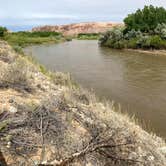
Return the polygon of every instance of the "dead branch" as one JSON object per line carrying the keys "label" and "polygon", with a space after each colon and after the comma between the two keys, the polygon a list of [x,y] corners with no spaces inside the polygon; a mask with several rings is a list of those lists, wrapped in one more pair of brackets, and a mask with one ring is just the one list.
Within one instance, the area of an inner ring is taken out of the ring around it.
{"label": "dead branch", "polygon": [[2,122],[9,114],[9,112],[5,111],[1,113],[0,116],[0,121]]}
{"label": "dead branch", "polygon": [[40,130],[41,138],[42,150],[40,158],[40,163],[42,163],[44,156],[45,150],[44,143],[43,130],[43,116],[41,111],[40,116],[41,116],[40,120],[41,118],[40,123]]}
{"label": "dead branch", "polygon": [[101,149],[100,148],[98,152],[100,152],[98,153],[106,157],[107,158],[109,158],[115,161],[122,161],[126,162],[131,163],[141,162],[142,161],[136,160],[125,158],[117,157],[113,155],[112,156],[109,152],[109,154],[105,151]]}
{"label": "dead branch", "polygon": [[105,158],[109,158],[115,161],[115,160],[118,161],[123,161],[133,163],[139,162],[141,161],[131,159],[118,157],[111,154],[109,154],[105,151],[113,148],[115,148],[123,146],[131,145],[134,143],[130,142],[128,143],[114,144],[112,145],[108,143],[101,143],[105,141],[97,142],[96,144],[96,140],[92,140],[94,141],[90,141],[90,142],[82,151],[75,153],[69,157],[60,161],[55,160],[50,164],[53,164],[57,166],[66,166],[70,163],[71,163],[75,160],[86,155],[90,153],[97,152],[101,155],[107,157]]}
{"label": "dead branch", "polygon": [[42,148],[42,146],[40,145],[38,145],[27,143],[24,142],[24,143],[20,141],[12,140],[11,139],[11,143],[12,143],[23,146],[28,146],[36,148]]}

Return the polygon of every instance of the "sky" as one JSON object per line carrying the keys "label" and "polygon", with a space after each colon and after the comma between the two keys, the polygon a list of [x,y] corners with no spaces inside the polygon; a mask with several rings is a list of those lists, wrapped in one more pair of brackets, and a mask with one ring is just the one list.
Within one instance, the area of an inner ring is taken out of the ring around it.
{"label": "sky", "polygon": [[16,31],[19,30],[30,29],[35,26],[46,25],[59,25],[73,23],[81,22],[102,21],[119,22],[123,22],[123,20],[128,14],[134,12],[139,8],[143,8],[145,4],[146,5],[162,6],[166,8],[166,0],[0,0],[0,25],[5,26],[12,30]]}

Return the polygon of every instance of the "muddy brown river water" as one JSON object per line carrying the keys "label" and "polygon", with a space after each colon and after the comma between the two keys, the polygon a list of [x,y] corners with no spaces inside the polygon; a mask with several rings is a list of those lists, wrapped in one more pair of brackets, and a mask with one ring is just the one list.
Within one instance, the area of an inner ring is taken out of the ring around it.
{"label": "muddy brown river water", "polygon": [[36,57],[38,61],[46,66],[50,69],[53,70],[71,73],[74,79],[84,87],[95,90],[96,95],[102,98],[120,103],[122,111],[131,115],[135,115],[136,119],[141,123],[146,130],[154,132],[158,135],[166,139],[166,56],[159,56],[132,52],[112,50],[108,48],[100,48],[97,41],[91,41],[83,40],[85,41],[73,40],[74,41],[57,44],[26,47],[24,51],[28,54],[31,54]]}

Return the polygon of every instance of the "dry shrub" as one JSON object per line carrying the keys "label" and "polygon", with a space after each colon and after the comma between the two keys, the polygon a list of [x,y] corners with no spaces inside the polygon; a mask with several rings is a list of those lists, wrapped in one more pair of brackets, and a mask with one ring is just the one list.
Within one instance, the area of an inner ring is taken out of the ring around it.
{"label": "dry shrub", "polygon": [[54,72],[56,73],[51,73],[50,77],[51,77],[53,81],[56,85],[67,86],[72,87],[76,85],[73,81],[70,74],[66,74],[59,72]]}
{"label": "dry shrub", "polygon": [[[89,163],[93,163],[93,160],[97,161],[99,166],[107,164],[112,166],[115,162],[124,166],[128,166],[134,164],[137,160],[135,157],[132,161],[128,158],[130,151],[134,151],[135,146],[134,145],[135,141],[133,136],[125,138],[123,130],[125,129],[120,129],[114,130],[113,127],[108,127],[98,120],[97,116],[92,113],[94,112],[78,107],[72,108],[72,106],[69,106],[63,98],[59,96],[51,96],[46,100],[41,102],[41,104],[34,110],[19,111],[13,115],[9,115],[3,119],[3,123],[4,122],[10,119],[10,122],[7,127],[3,129],[2,136],[3,140],[0,144],[1,146],[6,144],[6,143],[10,142],[10,147],[4,150],[8,153],[11,153],[15,158],[19,158],[21,156],[26,157],[25,163],[30,166],[34,161],[32,160],[32,156],[38,156],[41,162],[47,157],[48,152],[47,148],[54,149],[51,153],[50,161],[48,161],[54,165],[61,166],[75,165],[73,164],[79,162],[84,166],[88,159]],[[6,135],[10,135],[10,140],[6,141]],[[72,121],[68,120],[69,116],[72,116]],[[60,164],[54,164],[56,160]],[[41,152],[38,154],[39,150]]]}
{"label": "dry shrub", "polygon": [[9,45],[7,45],[7,43],[3,41],[4,42],[0,41],[1,48],[0,49],[0,60],[7,63],[12,63],[15,59],[17,56],[13,51]]}
{"label": "dry shrub", "polygon": [[2,67],[1,68],[1,73],[0,77],[1,77],[0,83],[0,87],[2,88],[6,88],[8,87],[16,89],[21,90],[31,91],[32,87],[30,82],[29,81],[30,76],[28,64],[24,58],[17,58],[16,61],[6,66]]}

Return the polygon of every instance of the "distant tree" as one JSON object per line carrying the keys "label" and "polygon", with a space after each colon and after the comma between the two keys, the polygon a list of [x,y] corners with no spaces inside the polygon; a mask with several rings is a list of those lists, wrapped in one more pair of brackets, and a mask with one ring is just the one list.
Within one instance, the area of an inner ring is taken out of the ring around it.
{"label": "distant tree", "polygon": [[7,28],[5,27],[1,27],[0,25],[0,37],[3,37],[5,33],[6,31],[7,33]]}
{"label": "distant tree", "polygon": [[131,14],[129,14],[124,20],[124,22],[126,26],[125,32],[131,31],[133,29],[137,31],[139,30],[143,32],[148,32],[153,33],[155,28],[156,28],[158,24],[166,23],[166,10],[162,7],[155,7],[151,5],[149,6],[145,6],[144,9],[140,10],[139,8],[135,13]]}

